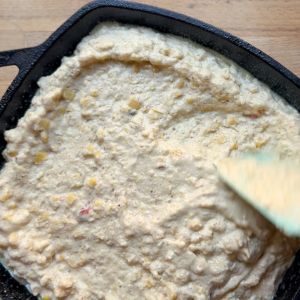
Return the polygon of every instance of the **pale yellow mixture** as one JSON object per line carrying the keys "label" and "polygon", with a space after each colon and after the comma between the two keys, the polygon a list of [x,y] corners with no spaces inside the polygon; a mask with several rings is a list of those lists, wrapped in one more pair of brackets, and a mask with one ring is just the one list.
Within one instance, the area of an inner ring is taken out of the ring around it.
{"label": "pale yellow mixture", "polygon": [[39,88],[26,115],[19,122],[17,128],[6,132],[7,148],[4,153],[7,161],[0,174],[0,246],[1,260],[15,275],[29,283],[34,294],[40,294],[43,299],[91,300],[102,299],[152,299],[192,299],[203,300],[207,299],[248,300],[271,299],[284,272],[291,262],[298,243],[285,237],[255,211],[225,187],[219,180],[214,165],[219,159],[250,150],[271,149],[281,155],[299,160],[300,138],[300,119],[298,113],[265,86],[230,61],[196,44],[178,37],[158,33],[146,28],[106,23],[99,26],[79,44],[73,56],[63,59],[62,64],[52,75],[39,80]]}

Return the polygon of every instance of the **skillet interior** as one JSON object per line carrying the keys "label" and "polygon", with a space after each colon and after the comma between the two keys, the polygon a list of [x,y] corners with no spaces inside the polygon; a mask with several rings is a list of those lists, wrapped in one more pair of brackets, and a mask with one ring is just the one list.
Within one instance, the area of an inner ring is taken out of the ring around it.
{"label": "skillet interior", "polygon": [[[204,23],[172,12],[143,5],[117,1],[103,1],[99,0],[91,3],[81,9],[64,24],[43,44],[27,52],[25,58],[21,55],[16,59],[16,63],[24,67],[3,98],[0,104],[0,152],[4,149],[6,145],[3,136],[3,131],[16,126],[18,119],[22,117],[29,106],[37,87],[36,81],[42,76],[49,75],[59,66],[62,57],[71,54],[78,43],[97,23],[108,20],[147,26],[166,33],[170,33],[186,37],[215,50],[236,62],[270,87],[284,98],[300,112],[300,79],[259,50],[231,35]],[[286,274],[278,290],[275,300],[286,299],[300,299],[300,294],[298,290],[300,286],[300,251],[293,264]],[[1,267],[0,272],[0,296],[3,300],[36,299],[27,292],[25,288],[20,285]],[[1,155],[0,160],[2,166],[4,161]]]}

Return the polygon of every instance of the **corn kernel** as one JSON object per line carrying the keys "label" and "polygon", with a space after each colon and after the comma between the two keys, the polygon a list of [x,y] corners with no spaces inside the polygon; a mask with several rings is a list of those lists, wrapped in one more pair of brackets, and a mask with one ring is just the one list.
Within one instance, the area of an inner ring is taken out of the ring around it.
{"label": "corn kernel", "polygon": [[94,156],[96,159],[102,158],[101,157],[102,155],[100,151],[95,151]]}
{"label": "corn kernel", "polygon": [[205,130],[205,134],[210,134],[216,132],[217,132],[221,125],[221,123],[217,120],[215,121],[213,121],[209,127]]}
{"label": "corn kernel", "polygon": [[200,82],[194,81],[193,80],[191,84],[194,89],[195,89],[199,88],[200,84],[198,83]]}
{"label": "corn kernel", "polygon": [[176,158],[176,157],[178,158],[182,156],[183,154],[182,150],[174,148],[173,149],[169,149],[169,155],[171,155],[171,156]]}
{"label": "corn kernel", "polygon": [[8,208],[13,209],[17,208],[17,204],[15,203],[9,203],[8,206]]}
{"label": "corn kernel", "polygon": [[184,54],[180,52],[177,50],[176,50],[173,48],[171,52],[172,57],[177,58],[175,59],[179,60],[183,59],[184,55]]}
{"label": "corn kernel", "polygon": [[238,149],[238,145],[236,142],[234,143],[230,146],[230,151],[233,151]]}
{"label": "corn kernel", "polygon": [[67,194],[66,199],[67,203],[71,205],[72,204],[78,199],[76,195],[72,193],[68,193],[70,194]]}
{"label": "corn kernel", "polygon": [[63,254],[58,254],[56,257],[58,261],[64,261],[65,258]]}
{"label": "corn kernel", "polygon": [[260,139],[255,142],[255,146],[258,150],[259,149],[266,145],[267,144],[267,140],[264,140]]}
{"label": "corn kernel", "polygon": [[16,151],[8,151],[7,154],[9,157],[16,157],[17,153]]}
{"label": "corn kernel", "polygon": [[95,149],[94,145],[90,144],[88,144],[85,149],[84,155],[87,156],[93,156],[95,152],[96,149]]}
{"label": "corn kernel", "polygon": [[250,93],[255,94],[258,92],[258,88],[257,87],[253,85],[253,87],[252,85],[249,89]]}
{"label": "corn kernel", "polygon": [[105,202],[101,199],[96,199],[94,203],[95,206],[98,207],[102,206],[104,203]]}
{"label": "corn kernel", "polygon": [[148,279],[145,283],[144,287],[150,289],[150,288],[154,287],[154,283],[152,279]]}
{"label": "corn kernel", "polygon": [[41,255],[37,257],[37,262],[39,265],[43,265],[47,262],[47,258],[45,256]]}
{"label": "corn kernel", "polygon": [[7,213],[3,214],[3,217],[2,215],[3,220],[10,222],[12,221],[13,217],[13,216],[12,212],[5,212]]}
{"label": "corn kernel", "polygon": [[225,80],[229,80],[230,78],[230,74],[228,70],[226,68],[226,70],[222,75]]}
{"label": "corn kernel", "polygon": [[61,107],[58,109],[59,113],[64,114],[65,114],[66,110],[66,108],[65,107]]}
{"label": "corn kernel", "polygon": [[50,121],[48,119],[44,118],[40,120],[38,125],[39,125],[40,128],[44,130],[48,130],[50,126]]}
{"label": "corn kernel", "polygon": [[162,51],[159,51],[166,56],[169,56],[171,54],[171,50],[167,48],[163,49],[162,48]]}
{"label": "corn kernel", "polygon": [[73,285],[73,281],[69,278],[62,278],[64,279],[60,280],[60,284],[59,282],[60,287],[64,289],[68,289],[72,287]]}
{"label": "corn kernel", "polygon": [[37,213],[38,211],[39,210],[35,207],[29,207],[28,209],[30,213]]}
{"label": "corn kernel", "polygon": [[84,156],[87,157],[91,157],[100,158],[101,156],[101,152],[95,148],[96,147],[92,144],[88,144],[83,153]]}
{"label": "corn kernel", "polygon": [[178,298],[176,293],[173,293],[170,298],[172,300],[177,300]]}
{"label": "corn kernel", "polygon": [[128,106],[133,109],[138,110],[140,109],[142,105],[141,104],[138,100],[133,97],[131,97],[129,103],[128,101]]}
{"label": "corn kernel", "polygon": [[227,141],[226,140],[225,136],[222,135],[217,138],[217,143],[219,144],[223,144]]}
{"label": "corn kernel", "polygon": [[99,94],[100,94],[98,90],[93,90],[90,92],[90,96],[95,97],[99,96]]}
{"label": "corn kernel", "polygon": [[52,195],[51,198],[51,200],[56,202],[57,201],[61,200],[61,197],[58,195]]}
{"label": "corn kernel", "polygon": [[9,210],[11,211],[7,211],[4,215],[3,213],[3,219],[17,225],[24,225],[28,223],[30,219],[30,215],[28,211],[29,210],[19,210],[17,214],[13,212],[15,211],[13,210]]}
{"label": "corn kernel", "polygon": [[85,97],[81,99],[80,98],[80,103],[81,107],[86,108],[89,106],[90,102],[90,98],[89,97]]}
{"label": "corn kernel", "polygon": [[41,131],[40,137],[42,142],[44,143],[48,143],[49,138],[48,140],[48,135],[44,130],[42,133]]}
{"label": "corn kernel", "polygon": [[42,300],[51,300],[51,297],[49,296],[44,296],[43,295]]}
{"label": "corn kernel", "polygon": [[177,99],[183,96],[183,93],[180,91],[175,91],[177,92],[173,92],[175,93],[173,94],[175,99]]}
{"label": "corn kernel", "polygon": [[48,154],[46,152],[40,151],[42,152],[38,152],[35,154],[34,161],[35,164],[41,164],[45,159],[46,161]]}
{"label": "corn kernel", "polygon": [[72,237],[77,240],[79,240],[83,239],[86,235],[86,233],[80,228],[78,228],[74,230],[72,234]]}
{"label": "corn kernel", "polygon": [[99,143],[103,143],[104,141],[105,132],[101,127],[99,130],[98,128],[96,135],[97,135],[98,141]]}
{"label": "corn kernel", "polygon": [[19,238],[17,232],[11,232],[13,233],[9,234],[8,239],[11,246],[17,246],[19,241]]}
{"label": "corn kernel", "polygon": [[193,105],[195,101],[195,99],[190,97],[186,99],[186,103],[190,105]]}
{"label": "corn kernel", "polygon": [[193,231],[199,231],[203,226],[203,225],[200,221],[199,219],[195,218],[192,219],[187,222],[187,224],[188,228],[192,230]]}
{"label": "corn kernel", "polygon": [[6,189],[0,196],[0,200],[1,202],[5,202],[6,201],[12,197],[12,193],[8,190]]}
{"label": "corn kernel", "polygon": [[99,210],[103,209],[104,201],[101,199],[96,199],[94,202],[94,210],[97,211],[101,211]]}
{"label": "corn kernel", "polygon": [[82,176],[79,172],[77,173],[72,174],[71,179],[72,179],[71,186],[71,187],[76,188],[82,187],[83,183],[82,184],[83,180]]}
{"label": "corn kernel", "polygon": [[75,92],[67,88],[65,89],[64,89],[62,94],[64,99],[67,100],[73,100],[75,97]]}
{"label": "corn kernel", "polygon": [[145,130],[142,132],[142,136],[145,138],[148,138],[150,134],[149,131]]}
{"label": "corn kernel", "polygon": [[49,219],[49,213],[48,212],[44,212],[40,215],[40,219],[45,221]]}
{"label": "corn kernel", "polygon": [[230,96],[226,94],[223,94],[225,95],[221,95],[219,98],[219,101],[222,103],[226,103],[230,101]]}
{"label": "corn kernel", "polygon": [[181,79],[177,82],[176,87],[180,89],[184,87],[185,83],[186,82],[182,79]]}
{"label": "corn kernel", "polygon": [[94,145],[90,144],[88,144],[86,148],[87,152],[90,153],[94,153],[95,149]]}
{"label": "corn kernel", "polygon": [[86,184],[87,186],[91,187],[95,187],[97,184],[97,179],[94,177],[89,177],[88,179],[87,177]]}
{"label": "corn kernel", "polygon": [[114,42],[107,40],[102,40],[102,41],[95,44],[94,46],[96,50],[108,50],[114,47]]}
{"label": "corn kernel", "polygon": [[232,126],[237,125],[238,122],[237,122],[236,118],[232,117],[230,117],[230,119],[229,117],[227,121],[228,125]]}

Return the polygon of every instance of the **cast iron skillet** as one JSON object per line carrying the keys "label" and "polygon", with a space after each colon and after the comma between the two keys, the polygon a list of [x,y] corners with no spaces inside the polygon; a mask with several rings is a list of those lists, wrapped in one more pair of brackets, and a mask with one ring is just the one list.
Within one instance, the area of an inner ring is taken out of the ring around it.
{"label": "cast iron skillet", "polygon": [[[150,6],[116,0],[97,0],[83,7],[71,17],[41,45],[31,48],[0,52],[0,66],[18,65],[19,73],[8,89],[0,102],[0,152],[4,149],[6,144],[3,137],[3,132],[16,126],[18,119],[24,115],[37,88],[37,80],[42,76],[51,74],[60,64],[62,57],[71,54],[78,43],[97,23],[107,20],[115,20],[121,22],[142,25],[154,28],[162,32],[174,34],[188,38],[214,50],[233,60],[269,86],[300,112],[300,79],[284,67],[261,51],[242,40],[210,25],[183,15]],[[287,272],[277,292],[275,300],[284,300],[300,299],[300,251],[293,264]],[[0,264],[0,297],[4,300],[31,300],[36,299],[25,288],[12,278]],[[5,160],[0,156],[1,167]]]}

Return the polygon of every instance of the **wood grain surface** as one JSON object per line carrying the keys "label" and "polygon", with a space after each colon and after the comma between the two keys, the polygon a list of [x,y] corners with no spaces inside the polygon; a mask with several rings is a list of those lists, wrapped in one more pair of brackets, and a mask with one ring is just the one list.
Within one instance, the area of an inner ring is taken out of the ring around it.
{"label": "wood grain surface", "polygon": [[[300,0],[139,0],[139,2],[158,6],[186,14],[212,24],[244,39],[267,53],[280,62],[300,77]],[[78,9],[90,1],[86,0],[0,0],[0,51],[9,49],[33,46],[42,42],[65,20]],[[2,95],[17,72],[16,67],[0,68],[0,95]]]}

